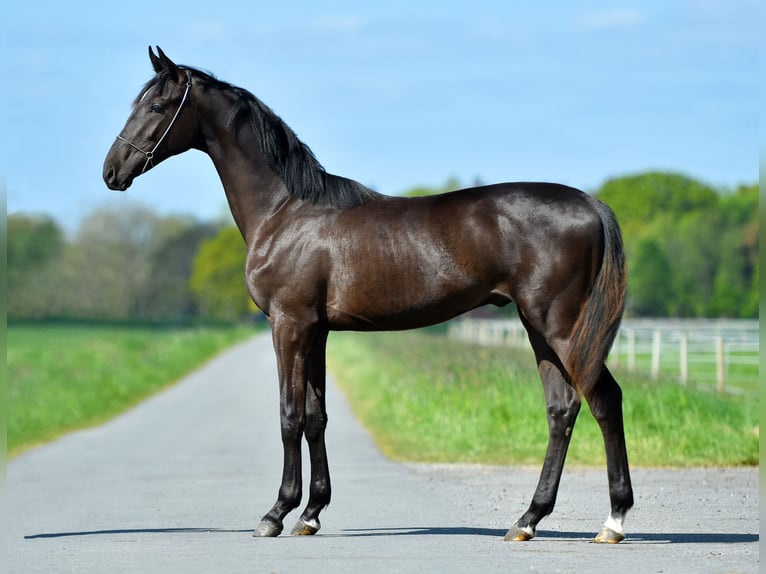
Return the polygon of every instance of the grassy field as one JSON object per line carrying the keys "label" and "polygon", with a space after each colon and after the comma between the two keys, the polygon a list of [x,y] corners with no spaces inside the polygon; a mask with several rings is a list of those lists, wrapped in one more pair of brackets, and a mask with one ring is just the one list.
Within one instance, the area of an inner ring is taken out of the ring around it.
{"label": "grassy field", "polygon": [[[473,346],[418,332],[369,334],[345,333],[331,335],[328,358],[329,369],[354,409],[386,455],[399,460],[437,462],[451,461],[505,464],[540,464],[545,453],[547,433],[543,392],[531,352]],[[757,465],[759,444],[759,399],[703,393],[671,382],[653,382],[641,377],[617,373],[624,393],[626,436],[631,464],[641,466]],[[605,459],[600,431],[587,407],[580,412],[567,462],[585,465],[604,465]]]}
{"label": "grassy field", "polygon": [[26,448],[51,439],[65,432],[97,424],[106,420],[177,380],[235,341],[242,340],[254,332],[252,328],[214,327],[178,328],[50,325],[9,326],[7,334],[7,357],[9,409],[7,435],[9,455],[18,454]]}

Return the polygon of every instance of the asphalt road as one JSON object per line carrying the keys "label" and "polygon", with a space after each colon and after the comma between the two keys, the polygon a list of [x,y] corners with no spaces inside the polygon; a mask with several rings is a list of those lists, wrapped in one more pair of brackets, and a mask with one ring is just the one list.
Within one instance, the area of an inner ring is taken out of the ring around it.
{"label": "asphalt road", "polygon": [[[757,572],[759,567],[758,473],[756,469],[633,470],[637,503],[627,522],[628,538],[616,547],[588,543],[608,514],[605,471],[571,468],[565,471],[556,512],[541,524],[536,538],[526,543],[505,543],[501,536],[527,506],[538,476],[539,468],[396,464],[383,458],[333,386],[328,391],[329,417],[328,441],[334,500],[322,516],[323,528],[316,537],[253,539],[250,533],[274,501],[281,473],[281,461],[275,367],[269,335],[261,335],[228,351],[169,390],[103,426],[71,435],[12,460],[7,469],[9,572],[79,573],[258,573],[495,572]],[[298,515],[297,510],[286,521],[287,532]]]}

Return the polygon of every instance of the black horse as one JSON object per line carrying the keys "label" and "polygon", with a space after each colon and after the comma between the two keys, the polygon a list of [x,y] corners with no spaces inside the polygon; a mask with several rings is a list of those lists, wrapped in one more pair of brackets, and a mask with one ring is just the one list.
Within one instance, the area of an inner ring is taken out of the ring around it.
{"label": "black horse", "polygon": [[509,530],[505,539],[527,540],[533,537],[539,521],[553,510],[570,436],[584,396],[602,431],[606,449],[611,513],[595,541],[615,543],[624,538],[623,518],[634,503],[624,436],[621,389],[604,364],[623,312],[626,288],[625,264],[619,228],[609,207],[579,190],[551,183],[506,183],[422,198],[400,198],[381,195],[354,181],[327,173],[293,131],[254,95],[193,68],[175,65],[159,48],[156,56],[150,47],[149,54],[156,75],[144,86],[122,131],[107,154],[102,175],[109,189],[127,190],[134,178],[170,156],[195,148],[209,154],[219,174],[234,218],[247,246],[246,282],[253,300],[269,318],[278,365],[284,468],[277,501],[255,530],[254,536],[275,536],[281,533],[285,516],[300,504],[302,493],[300,441],[304,435],[309,447],[311,470],[309,501],[292,534],[314,534],[320,529],[319,513],[330,501],[331,486],[325,445],[325,349],[330,330],[400,330],[436,324],[484,304],[504,305],[515,301],[534,350],[546,397],[549,441],[539,483],[529,508]]}

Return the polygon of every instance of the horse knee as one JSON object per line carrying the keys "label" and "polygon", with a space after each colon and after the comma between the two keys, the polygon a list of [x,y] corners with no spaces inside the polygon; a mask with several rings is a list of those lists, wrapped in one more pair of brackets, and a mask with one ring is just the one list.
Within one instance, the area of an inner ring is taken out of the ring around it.
{"label": "horse knee", "polygon": [[288,443],[299,442],[306,426],[306,421],[304,416],[299,416],[295,413],[283,413],[281,420],[281,434],[283,443]]}

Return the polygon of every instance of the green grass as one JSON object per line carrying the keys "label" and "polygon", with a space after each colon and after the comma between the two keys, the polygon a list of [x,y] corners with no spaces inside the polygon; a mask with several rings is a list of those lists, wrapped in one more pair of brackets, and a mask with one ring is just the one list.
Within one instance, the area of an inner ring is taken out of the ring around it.
{"label": "green grass", "polygon": [[[487,348],[464,344],[419,332],[370,334],[344,333],[331,335],[328,358],[329,369],[359,417],[388,457],[400,460],[434,462],[467,462],[501,464],[541,464],[548,439],[543,392],[531,353],[520,350]],[[759,440],[758,399],[705,393],[670,382],[655,382],[618,372],[617,376],[623,389],[626,436],[631,464],[641,466],[758,465]],[[567,460],[580,465],[604,465],[605,459],[601,434],[587,407],[581,409]]]}
{"label": "green grass", "polygon": [[103,422],[177,380],[226,347],[253,334],[253,328],[233,327],[158,328],[154,327],[77,326],[56,324],[52,325],[23,325],[9,326],[7,336],[8,397],[9,405],[7,436],[9,454],[13,456],[32,446],[52,439],[68,431],[87,427]]}

